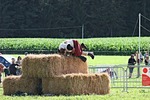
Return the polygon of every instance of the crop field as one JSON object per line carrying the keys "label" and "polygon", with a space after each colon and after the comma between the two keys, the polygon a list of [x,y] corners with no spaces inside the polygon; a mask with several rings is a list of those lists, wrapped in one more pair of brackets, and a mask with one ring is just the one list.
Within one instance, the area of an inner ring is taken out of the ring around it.
{"label": "crop field", "polygon": [[[138,50],[138,37],[126,37],[122,38],[94,38],[78,39],[81,44],[82,42],[88,47],[88,51],[97,51],[103,53],[103,51],[110,51],[106,53],[108,53],[117,52],[121,52],[118,54],[122,54],[120,53],[125,52],[124,54],[128,54],[128,55]],[[50,51],[55,50],[55,51],[57,50],[60,43],[66,39],[49,38],[0,38],[0,50],[48,50]],[[150,38],[148,37],[142,37],[141,40],[141,51],[148,50],[150,47],[149,42],[150,44]],[[103,55],[107,54],[105,53]]]}

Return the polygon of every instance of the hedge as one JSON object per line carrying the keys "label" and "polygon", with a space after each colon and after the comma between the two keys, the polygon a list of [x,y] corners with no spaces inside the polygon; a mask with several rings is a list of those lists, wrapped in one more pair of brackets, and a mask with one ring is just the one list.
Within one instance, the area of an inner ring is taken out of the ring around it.
{"label": "hedge", "polygon": [[[87,51],[93,51],[96,53],[94,54],[111,55],[127,55],[133,53],[138,50],[139,46],[139,38],[137,37],[121,37],[117,38],[95,38],[77,39],[81,44],[82,42],[88,47]],[[66,39],[50,38],[0,38],[0,51],[3,52],[11,51],[15,52],[24,51],[22,52],[26,51],[38,53],[43,53],[56,52],[60,43]],[[144,51],[149,49],[150,47],[149,42],[150,44],[150,38],[148,37],[144,37],[140,38],[141,51]]]}

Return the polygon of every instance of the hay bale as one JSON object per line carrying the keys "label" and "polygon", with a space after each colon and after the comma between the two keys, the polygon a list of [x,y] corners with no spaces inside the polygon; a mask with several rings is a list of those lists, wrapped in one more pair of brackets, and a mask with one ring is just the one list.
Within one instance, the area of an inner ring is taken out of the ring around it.
{"label": "hay bale", "polygon": [[27,78],[20,76],[9,76],[5,78],[3,82],[3,89],[4,93],[2,94],[7,95],[13,95],[18,92],[21,92],[31,94],[38,94],[38,87],[39,89],[38,84],[38,79],[34,78]]}
{"label": "hay bale", "polygon": [[59,75],[73,73],[85,73],[89,72],[87,70],[88,66],[87,68],[87,63],[82,61],[82,60],[77,57],[69,56],[65,56],[56,54],[53,54],[49,55],[29,55],[23,59],[22,66],[23,76],[28,77],[36,77],[40,78],[47,77],[53,77]]}
{"label": "hay bale", "polygon": [[63,95],[70,95],[87,94],[108,94],[110,91],[110,83],[109,76],[105,73],[101,73],[103,74],[68,74],[55,77],[47,78],[43,78],[42,81],[42,86],[43,90],[42,90],[44,94],[49,94],[58,95],[62,94]]}

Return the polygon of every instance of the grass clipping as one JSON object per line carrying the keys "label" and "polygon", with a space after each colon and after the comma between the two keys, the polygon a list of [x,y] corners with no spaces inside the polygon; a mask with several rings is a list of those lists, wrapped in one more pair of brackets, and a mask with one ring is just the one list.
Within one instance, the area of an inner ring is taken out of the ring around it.
{"label": "grass clipping", "polygon": [[103,73],[101,74],[69,74],[55,77],[47,78],[43,78],[42,81],[43,93],[46,94],[61,95],[59,94],[66,95],[71,95],[88,94],[108,94],[110,91],[110,82],[108,74]]}
{"label": "grass clipping", "polygon": [[82,61],[80,58],[71,56],[66,56],[55,54],[52,54],[48,55],[29,55],[23,59],[22,66],[23,76],[30,77],[36,77],[40,78],[47,77],[53,77],[58,75],[74,73],[85,73],[89,72],[86,70],[88,70],[87,63]]}
{"label": "grass clipping", "polygon": [[2,94],[7,95],[13,95],[18,92],[22,92],[30,94],[38,94],[38,79],[32,78],[27,78],[20,76],[9,76],[5,78],[3,82],[3,89],[4,93]]}

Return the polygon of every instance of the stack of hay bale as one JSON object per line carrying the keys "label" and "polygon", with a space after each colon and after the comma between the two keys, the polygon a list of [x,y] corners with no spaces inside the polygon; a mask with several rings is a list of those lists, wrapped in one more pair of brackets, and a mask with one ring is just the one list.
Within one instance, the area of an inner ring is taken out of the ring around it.
{"label": "stack of hay bale", "polygon": [[50,55],[29,55],[24,58],[22,64],[22,70],[23,74],[20,76],[9,76],[4,79],[3,84],[4,95],[12,95],[19,91],[31,94],[42,94],[40,93],[47,94],[58,95],[62,94],[66,95],[87,94],[108,94],[110,90],[110,85],[109,87],[110,82],[109,77],[106,73],[100,74],[88,74],[88,68],[87,63],[82,61],[80,58],[71,56],[64,56],[56,54],[52,54]]}

